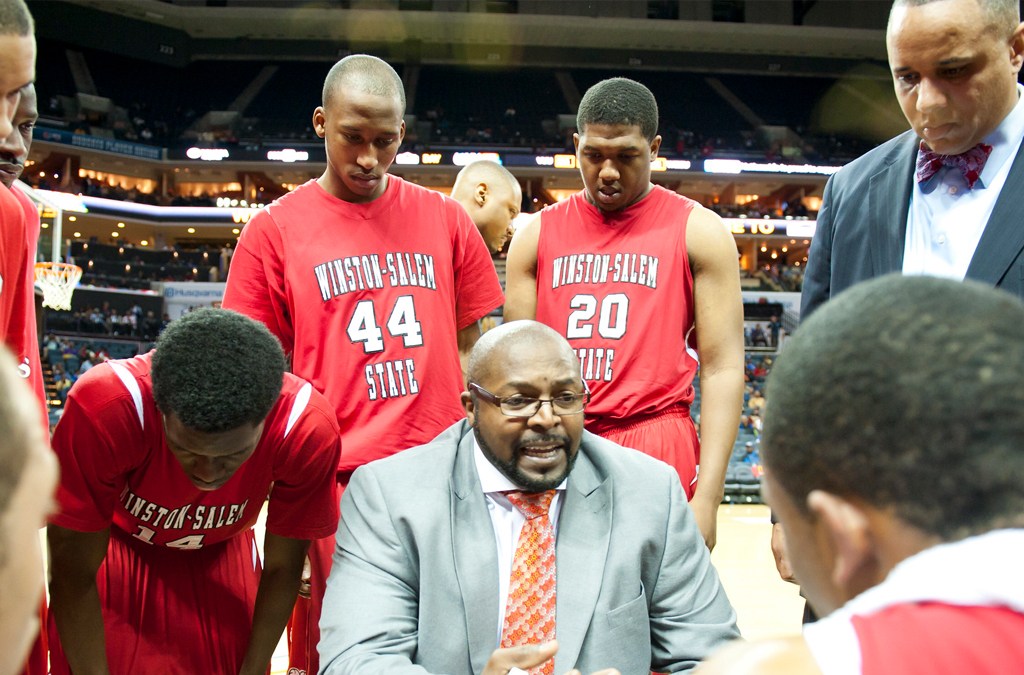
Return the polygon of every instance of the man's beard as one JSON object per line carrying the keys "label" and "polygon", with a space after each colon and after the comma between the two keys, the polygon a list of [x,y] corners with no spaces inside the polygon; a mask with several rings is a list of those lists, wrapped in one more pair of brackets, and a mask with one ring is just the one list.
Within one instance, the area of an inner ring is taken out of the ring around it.
{"label": "man's beard", "polygon": [[[513,454],[509,461],[504,461],[498,458],[484,439],[479,428],[479,422],[478,418],[474,420],[473,429],[478,444],[486,458],[505,476],[518,486],[528,492],[540,492],[555,489],[566,479],[573,467],[579,452],[569,454],[568,447],[563,449],[567,456],[567,461],[565,469],[560,475],[545,479],[534,479],[524,474],[515,461],[518,454],[518,447],[513,448]],[[546,435],[532,438],[531,441],[550,441],[564,443],[568,441],[567,437],[552,435]]]}

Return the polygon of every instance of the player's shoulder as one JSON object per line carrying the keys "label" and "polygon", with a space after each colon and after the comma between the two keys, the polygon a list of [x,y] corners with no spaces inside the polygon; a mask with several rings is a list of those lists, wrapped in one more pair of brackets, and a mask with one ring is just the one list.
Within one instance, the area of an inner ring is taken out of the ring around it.
{"label": "player's shoulder", "polygon": [[398,176],[388,174],[389,188],[396,190],[400,198],[415,205],[419,204],[438,207],[450,208],[452,204],[458,206],[457,202],[449,196],[441,192],[405,180]]}
{"label": "player's shoulder", "polygon": [[22,206],[26,213],[26,215],[31,214],[36,214],[37,212],[35,204],[32,200],[23,190],[12,187],[10,191]]}
{"label": "player's shoulder", "polygon": [[287,371],[283,376],[282,388],[274,408],[268,417],[274,417],[274,430],[285,438],[294,426],[304,419],[311,423],[321,425],[332,432],[340,434],[335,409],[326,398],[308,381]]}
{"label": "player's shoulder", "polygon": [[405,210],[415,211],[421,221],[432,216],[439,222],[456,231],[469,229],[476,230],[467,212],[455,199],[443,193],[402,179],[396,176],[388,176],[398,194],[398,199]]}
{"label": "player's shoulder", "polygon": [[268,228],[279,227],[281,223],[286,221],[295,213],[303,213],[310,208],[318,195],[318,185],[314,178],[279,197],[256,212],[247,223],[242,233],[242,237],[249,236],[260,231],[264,231]]}
{"label": "player's shoulder", "polygon": [[528,252],[531,258],[535,258],[541,230],[542,212],[536,212],[527,216],[515,229],[510,245],[508,256],[510,260],[520,255],[524,252]]}
{"label": "player's shoulder", "polygon": [[724,221],[718,214],[699,204],[694,203],[687,219],[686,230],[686,246],[691,258],[698,262],[705,253],[713,257],[721,251],[723,246],[733,252],[735,244],[732,235]]}
{"label": "player's shoulder", "polygon": [[[12,189],[0,184],[0,222],[3,226],[0,230],[3,239],[9,242],[21,242],[25,240],[26,220],[26,211]],[[23,251],[25,246],[20,245]]]}
{"label": "player's shoulder", "polygon": [[694,207],[700,207],[700,202],[660,185],[654,184],[649,195],[656,200],[669,203],[669,204]]}
{"label": "player's shoulder", "polygon": [[542,218],[552,220],[572,213],[580,207],[580,201],[586,201],[585,196],[585,189],[575,193],[569,197],[546,206],[537,213],[538,220]]}
{"label": "player's shoulder", "polygon": [[748,642],[736,641],[717,651],[707,659],[694,671],[694,675],[821,675],[822,672],[802,637],[798,637],[783,638]]}
{"label": "player's shoulder", "polygon": [[114,409],[110,405],[115,401],[124,399],[131,402],[133,407],[137,408],[152,399],[150,373],[152,351],[129,359],[110,360],[96,365],[78,377],[68,394],[69,398],[74,398],[79,405],[88,407],[100,415],[111,413]]}
{"label": "player's shoulder", "polygon": [[127,379],[149,379],[152,362],[152,352],[125,359],[108,360],[95,365],[84,373],[76,380],[75,385],[84,387],[93,387],[112,386],[119,383],[123,389]]}

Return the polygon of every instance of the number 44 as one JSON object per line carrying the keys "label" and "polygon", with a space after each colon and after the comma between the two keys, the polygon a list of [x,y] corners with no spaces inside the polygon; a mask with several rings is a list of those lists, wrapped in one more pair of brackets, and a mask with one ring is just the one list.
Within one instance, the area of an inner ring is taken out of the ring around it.
{"label": "number 44", "polygon": [[[383,332],[376,319],[374,300],[364,300],[357,303],[347,328],[347,334],[353,343],[361,342],[365,353],[376,353],[384,350]],[[416,319],[413,295],[404,295],[397,298],[385,325],[391,337],[401,337],[405,348],[423,346],[423,340],[421,323]]]}

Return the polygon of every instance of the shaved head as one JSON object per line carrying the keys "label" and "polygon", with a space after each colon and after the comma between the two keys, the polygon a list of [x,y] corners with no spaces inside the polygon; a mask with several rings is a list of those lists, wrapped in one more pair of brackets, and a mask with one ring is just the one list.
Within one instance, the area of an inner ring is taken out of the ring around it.
{"label": "shaved head", "polygon": [[471,163],[461,170],[456,179],[450,196],[460,203],[470,216],[491,252],[498,253],[513,234],[512,223],[520,213],[522,198],[522,190],[517,179],[506,169],[496,162],[483,160]]}
{"label": "shaved head", "polygon": [[502,182],[510,186],[518,184],[516,178],[504,167],[496,162],[487,160],[480,160],[466,165],[458,174],[452,190],[452,197],[461,201],[460,194],[470,195],[476,184],[481,183],[494,184]]}
{"label": "shaved head", "polygon": [[28,36],[34,34],[34,25],[33,20],[24,0],[0,0],[0,34],[7,35]]}
{"label": "shaved head", "polygon": [[572,359],[578,371],[578,364],[576,354],[564,337],[546,325],[530,320],[522,320],[504,323],[484,333],[473,348],[470,355],[468,367],[468,379],[472,382],[481,382],[489,378],[496,365],[506,366],[504,357],[511,348],[521,345],[529,345],[538,350],[546,348],[557,354],[561,354]]}
{"label": "shaved head", "polygon": [[401,101],[401,109],[405,110],[406,100],[403,83],[395,70],[386,62],[376,57],[357,53],[344,58],[333,66],[326,77],[322,94],[323,107],[327,107],[342,88],[349,89],[378,96],[395,96]]}

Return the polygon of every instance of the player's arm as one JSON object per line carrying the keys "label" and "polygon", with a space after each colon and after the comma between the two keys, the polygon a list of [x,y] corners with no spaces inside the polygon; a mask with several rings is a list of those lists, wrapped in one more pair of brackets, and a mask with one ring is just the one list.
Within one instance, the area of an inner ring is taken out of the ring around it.
{"label": "player's arm", "polygon": [[536,318],[537,298],[537,257],[541,218],[540,214],[535,214],[526,224],[517,230],[510,244],[508,257],[506,263],[506,298],[503,317],[505,321]]}
{"label": "player's arm", "polygon": [[479,322],[474,322],[469,325],[457,331],[457,341],[462,373],[463,382],[466,382],[468,375],[468,369],[469,355],[472,349],[481,336]]}
{"label": "player's arm", "polygon": [[695,327],[700,363],[701,408],[700,417],[701,443],[699,480],[691,504],[700,530],[709,548],[713,548],[716,541],[717,509],[723,497],[726,470],[736,436],[742,408],[744,347],[743,342],[743,310],[736,245],[733,238],[717,215],[703,208],[695,208],[689,219],[686,238],[694,283]]}
{"label": "player's arm", "polygon": [[786,638],[745,643],[737,641],[718,651],[697,667],[693,675],[821,675],[821,671],[803,638],[797,637]]}
{"label": "player's arm", "polygon": [[46,528],[50,562],[50,610],[54,616],[61,643],[72,672],[78,675],[105,675],[109,673],[106,657],[104,623],[96,579],[99,568],[106,555],[110,535],[109,528],[96,532],[79,532],[51,524]]}
{"label": "player's arm", "polygon": [[266,212],[259,212],[244,228],[232,257],[225,288],[222,306],[245,315],[264,324],[280,341],[286,354],[290,356],[294,347],[294,339],[291,313],[284,287],[284,265],[282,255],[284,244],[279,231]]}
{"label": "player's arm", "polygon": [[264,565],[255,602],[251,637],[240,672],[241,675],[265,675],[272,656],[294,606],[301,580],[303,565],[310,541],[278,536],[268,531],[265,536],[264,553]]}

